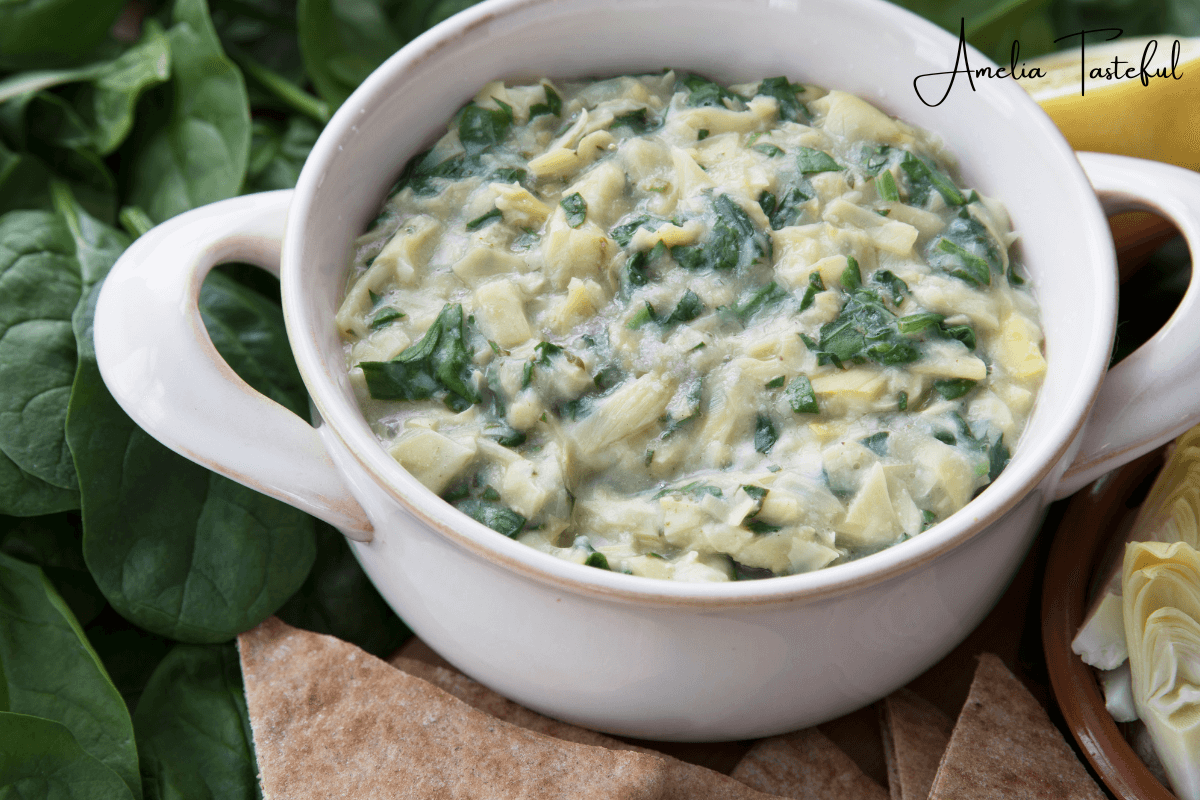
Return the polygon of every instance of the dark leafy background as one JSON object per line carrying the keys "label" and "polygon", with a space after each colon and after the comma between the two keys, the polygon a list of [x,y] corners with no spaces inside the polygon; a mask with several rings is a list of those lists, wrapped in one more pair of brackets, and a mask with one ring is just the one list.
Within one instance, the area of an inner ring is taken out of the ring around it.
{"label": "dark leafy background", "polygon": [[[0,783],[23,797],[156,798],[260,797],[233,636],[275,613],[297,626],[340,636],[382,656],[394,650],[410,633],[367,581],[342,536],[323,523],[198,467],[163,447],[133,424],[107,393],[96,368],[90,330],[96,291],[117,256],[151,226],[191,208],[242,193],[291,187],[328,117],[378,64],[422,31],[473,4],[468,0],[5,0],[0,3],[0,752]],[[1200,1],[1183,0],[903,0],[902,4],[957,34],[961,19],[971,42],[1002,64],[1019,37],[1023,59],[1051,51],[1054,38],[1086,28],[1119,26],[1128,34],[1200,35]],[[204,320],[221,355],[254,387],[301,414],[308,404],[286,342],[275,279],[253,268],[232,264],[213,272],[200,295]],[[1158,252],[1130,287],[1159,308],[1171,309],[1187,284],[1187,252],[1176,243]],[[1118,356],[1145,339],[1159,323],[1124,306]]]}

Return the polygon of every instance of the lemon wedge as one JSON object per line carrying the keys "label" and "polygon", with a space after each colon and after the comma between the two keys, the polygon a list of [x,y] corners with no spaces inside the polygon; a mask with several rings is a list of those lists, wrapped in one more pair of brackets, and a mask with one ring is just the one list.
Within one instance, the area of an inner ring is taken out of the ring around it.
{"label": "lemon wedge", "polygon": [[[1019,81],[1054,121],[1074,149],[1118,154],[1161,161],[1200,171],[1200,47],[1200,38],[1185,38],[1163,35],[1087,45],[1083,74],[1079,46],[1026,62],[1026,72],[1038,67],[1046,77]],[[1150,43],[1156,42],[1147,61],[1148,80],[1144,86],[1139,70]],[[1172,72],[1174,42],[1180,43]],[[1113,76],[1114,58],[1122,62]],[[1161,70],[1166,77],[1153,75]]]}

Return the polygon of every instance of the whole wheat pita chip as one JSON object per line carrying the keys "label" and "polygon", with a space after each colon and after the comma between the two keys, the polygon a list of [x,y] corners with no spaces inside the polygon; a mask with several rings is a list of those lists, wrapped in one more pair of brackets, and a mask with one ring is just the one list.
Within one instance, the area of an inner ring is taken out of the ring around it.
{"label": "whole wheat pita chip", "polygon": [[858,767],[843,751],[815,727],[793,733],[761,740],[746,754],[731,773],[732,777],[760,791],[802,800],[887,800],[887,793]]}
{"label": "whole wheat pita chip", "polygon": [[1104,800],[1105,796],[1090,777],[1039,703],[995,655],[983,654],[980,659],[970,691],[954,729],[931,790],[930,800],[969,798],[984,800],[992,798],[1078,800]]}
{"label": "whole wheat pita chip", "polygon": [[[669,800],[722,795],[688,794],[671,785],[671,770],[662,759],[642,753],[610,750],[559,740],[502,722],[473,708],[431,684],[396,669],[357,648],[332,637],[300,631],[272,618],[238,638],[246,696],[264,796],[273,800],[332,800],[336,798],[497,799],[610,798]],[[746,790],[737,800],[762,800],[762,795]]]}
{"label": "whole wheat pita chip", "polygon": [[653,755],[665,761],[669,783],[681,797],[708,798],[718,800],[764,796],[757,791],[751,791],[741,782],[715,771],[679,760],[658,752],[624,742],[597,732],[545,717],[505,698],[482,685],[461,674],[445,668],[402,657],[392,657],[390,664],[410,674],[428,681],[473,707],[506,722],[558,739],[616,750],[632,751]]}
{"label": "whole wheat pita chip", "polygon": [[882,736],[887,767],[891,800],[926,800],[953,729],[953,721],[925,699],[907,689],[901,689],[885,698],[879,705]]}

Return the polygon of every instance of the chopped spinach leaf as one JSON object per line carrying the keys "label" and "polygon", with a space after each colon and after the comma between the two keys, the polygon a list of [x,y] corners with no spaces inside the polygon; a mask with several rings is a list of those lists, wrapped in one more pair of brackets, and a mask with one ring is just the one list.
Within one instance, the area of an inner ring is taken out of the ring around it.
{"label": "chopped spinach leaf", "polygon": [[706,139],[709,136],[710,132],[708,129],[699,129],[697,133],[697,139],[698,141]]}
{"label": "chopped spinach leaf", "polygon": [[495,440],[499,444],[506,447],[516,447],[526,442],[527,438],[526,434],[515,429],[503,422],[485,424],[483,434]]}
{"label": "chopped spinach leaf", "polygon": [[1003,442],[1003,434],[1001,434],[997,440],[989,447],[989,480],[994,481],[1008,464],[1011,458],[1011,454],[1008,447]]}
{"label": "chopped spinach leaf", "polygon": [[766,488],[753,485],[742,485],[743,491],[753,499],[757,501],[762,501],[765,497],[768,491]]}
{"label": "chopped spinach leaf", "polygon": [[648,251],[639,251],[630,258],[627,265],[626,273],[628,281],[631,285],[638,286],[644,285],[650,280],[649,266],[666,252],[666,245],[660,240]]}
{"label": "chopped spinach leaf", "polygon": [[800,172],[805,175],[833,171],[840,171],[845,168],[840,165],[828,154],[820,150],[807,147],[799,147],[797,157],[797,162]]}
{"label": "chopped spinach leaf", "polygon": [[881,458],[886,456],[888,452],[888,445],[887,441],[890,434],[886,431],[881,431],[863,438],[858,442]]}
{"label": "chopped spinach leaf", "polygon": [[898,320],[898,328],[901,333],[908,334],[920,333],[930,328],[938,330],[944,319],[943,315],[930,312],[906,315]]}
{"label": "chopped spinach leaf", "polygon": [[959,378],[955,379],[934,380],[933,384],[933,388],[944,398],[948,400],[956,399],[966,394],[975,386],[977,382],[973,380]]}
{"label": "chopped spinach leaf", "polygon": [[643,134],[659,126],[659,121],[651,116],[648,109],[643,107],[627,113],[615,116],[610,127],[614,129],[624,127],[630,128],[634,134]]}
{"label": "chopped spinach leaf", "polygon": [[726,100],[731,101],[737,108],[745,98],[716,83],[695,74],[689,74],[679,80],[676,87],[677,92],[681,87],[687,89],[689,94],[685,104],[690,107],[707,107],[726,108]]}
{"label": "chopped spinach leaf", "polygon": [[937,522],[937,517],[935,513],[929,510],[922,510],[922,532],[933,526]]}
{"label": "chopped spinach leaf", "polygon": [[950,326],[948,327],[943,325],[940,330],[944,335],[950,338],[956,339],[964,344],[968,350],[974,350],[977,344],[976,335],[973,329],[969,325]]}
{"label": "chopped spinach leaf", "polygon": [[736,305],[733,312],[744,323],[759,312],[777,305],[791,295],[773,281],[756,290]]}
{"label": "chopped spinach leaf", "polygon": [[933,434],[934,438],[950,446],[955,446],[957,443],[957,438],[952,432],[941,430],[943,431],[935,431]]}
{"label": "chopped spinach leaf", "polygon": [[891,290],[891,296],[894,304],[898,306],[903,302],[903,295],[909,292],[909,287],[905,282],[889,270],[879,270],[872,275],[872,281],[878,283]]}
{"label": "chopped spinach leaf", "polygon": [[587,206],[586,202],[580,193],[577,192],[562,199],[560,204],[566,213],[566,220],[568,225],[573,228],[578,228],[584,223],[587,213]]}
{"label": "chopped spinach leaf", "polygon": [[1025,281],[1016,270],[1016,264],[1012,261],[1010,261],[1007,277],[1008,281],[1011,285],[1018,286],[1025,284]]}
{"label": "chopped spinach leaf", "polygon": [[769,240],[764,234],[756,229],[748,214],[725,193],[715,199],[713,206],[717,218],[709,235],[701,244],[671,247],[671,254],[679,264],[687,269],[696,270],[709,268],[720,271],[749,266],[756,263],[768,252]]}
{"label": "chopped spinach leaf", "polygon": [[765,388],[771,389],[783,387],[786,381],[786,376],[780,375],[765,383]]}
{"label": "chopped spinach leaf", "polygon": [[643,227],[652,230],[669,221],[664,219],[647,215],[642,215],[612,228],[609,235],[622,247],[628,247],[637,229]]}
{"label": "chopped spinach leaf", "polygon": [[768,143],[753,145],[753,149],[766,155],[769,157],[775,157],[787,154],[786,152],[776,145]]}
{"label": "chopped spinach leaf", "polygon": [[404,313],[397,309],[390,307],[379,310],[375,315],[373,315],[369,323],[370,330],[377,330],[388,325],[397,320],[405,317]]}
{"label": "chopped spinach leaf", "polygon": [[866,173],[872,176],[877,176],[891,161],[892,148],[886,145],[882,145],[874,147],[868,145],[863,147],[861,154],[862,160],[861,166]]}
{"label": "chopped spinach leaf", "polygon": [[819,270],[814,270],[810,273],[809,284],[805,291],[800,304],[801,313],[811,306],[814,301],[816,294],[825,290],[825,287]]}
{"label": "chopped spinach leaf", "polygon": [[[870,359],[884,365],[893,365],[915,361],[920,357],[920,351],[913,341],[899,333],[895,316],[874,292],[860,289],[850,295],[837,318],[820,329],[820,342],[808,345],[818,354],[818,363],[832,363],[841,368],[846,361]],[[806,337],[806,345],[812,339]]]}
{"label": "chopped spinach leaf", "polygon": [[705,311],[706,307],[701,300],[691,289],[687,289],[678,302],[675,308],[666,320],[666,324],[682,323],[692,321]]}
{"label": "chopped spinach leaf", "polygon": [[779,109],[779,116],[781,120],[795,122],[807,122],[810,116],[806,107],[797,97],[797,92],[803,88],[792,84],[783,76],[761,80],[755,95],[763,95],[773,97],[778,101]]}
{"label": "chopped spinach leaf", "polygon": [[848,266],[842,273],[840,280],[845,291],[852,293],[862,287],[862,277],[858,262],[853,256],[847,257]]}
{"label": "chopped spinach leaf", "polygon": [[910,152],[906,152],[900,164],[909,182],[909,195],[915,205],[925,206],[931,192],[936,190],[948,205],[959,206],[966,204],[966,200],[950,178],[940,168]]}
{"label": "chopped spinach leaf", "polygon": [[546,99],[546,103],[539,103],[531,105],[529,109],[529,117],[531,121],[538,116],[545,115],[561,116],[562,106],[562,102],[561,98],[550,85],[543,84]]}
{"label": "chopped spinach leaf", "polygon": [[599,371],[593,378],[593,382],[596,387],[602,391],[606,391],[622,382],[625,373],[619,367],[614,364],[610,364]]}
{"label": "chopped spinach leaf", "polygon": [[778,434],[774,425],[767,415],[758,414],[756,419],[754,443],[756,451],[767,455],[772,450],[778,439]]}
{"label": "chopped spinach leaf", "polygon": [[908,394],[904,390],[898,393],[897,405],[897,409],[902,412],[907,410],[908,404]]}
{"label": "chopped spinach leaf", "polygon": [[737,581],[752,580],[758,580],[775,577],[775,573],[771,569],[747,566],[733,559],[734,574],[733,579]]}
{"label": "chopped spinach leaf", "polygon": [[501,499],[498,491],[489,485],[485,487],[481,497],[485,500],[495,502]]}
{"label": "chopped spinach leaf", "polygon": [[527,521],[525,517],[509,508],[499,503],[483,499],[468,498],[453,503],[455,508],[488,527],[508,537],[512,538],[519,534],[525,526]]}
{"label": "chopped spinach leaf", "polygon": [[522,378],[521,388],[524,389],[529,387],[532,381],[533,371],[533,362],[529,361],[524,364]]}
{"label": "chopped spinach leaf", "polygon": [[607,558],[603,553],[596,551],[592,551],[587,557],[584,562],[585,566],[612,571]]}
{"label": "chopped spinach leaf", "polygon": [[550,366],[550,357],[564,353],[563,348],[559,345],[544,341],[534,347],[536,355],[534,362],[546,366]]}
{"label": "chopped spinach leaf", "polygon": [[492,179],[498,182],[509,183],[520,183],[524,181],[527,175],[527,170],[520,168],[509,168],[505,167],[494,170],[491,175]]}
{"label": "chopped spinach leaf", "polygon": [[493,208],[492,210],[478,217],[467,222],[465,226],[468,231],[474,231],[493,221],[498,219],[503,220],[503,214],[501,210],[497,208]]}
{"label": "chopped spinach leaf", "polygon": [[816,414],[820,413],[817,399],[810,380],[807,376],[801,375],[793,379],[785,391],[785,395],[794,413],[803,413]]}
{"label": "chopped spinach leaf", "polygon": [[504,140],[508,134],[513,121],[512,109],[503,103],[499,109],[490,109],[471,103],[464,108],[459,118],[458,131],[460,140],[468,155],[479,155]]}
{"label": "chopped spinach leaf", "polygon": [[811,195],[798,186],[791,186],[784,190],[781,196],[777,198],[773,193],[763,191],[758,200],[760,206],[770,221],[773,231],[795,224],[803,210],[800,206],[811,199]]}
{"label": "chopped spinach leaf", "polygon": [[896,202],[900,200],[899,191],[892,174],[889,170],[884,170],[880,172],[875,181],[877,190],[881,199],[892,202]]}
{"label": "chopped spinach leaf", "polygon": [[756,534],[763,534],[776,532],[782,529],[782,526],[772,525],[757,519],[751,519],[742,525]]}
{"label": "chopped spinach leaf", "polygon": [[445,392],[448,402],[472,404],[480,402],[480,398],[469,384],[471,356],[465,345],[466,334],[461,304],[447,304],[419,342],[411,346],[389,362],[364,362],[360,364],[365,376],[369,392],[374,399],[411,401],[430,398],[437,392]]}
{"label": "chopped spinach leaf", "polygon": [[397,183],[393,187],[390,196],[409,186],[416,195],[427,196],[437,193],[438,189],[435,179],[458,180],[478,173],[482,166],[477,154],[458,154],[436,163],[430,150],[411,158]]}
{"label": "chopped spinach leaf", "polygon": [[631,330],[635,330],[650,322],[658,322],[658,316],[654,309],[649,302],[645,302],[643,308],[638,310],[630,320],[626,323],[626,327]]}
{"label": "chopped spinach leaf", "polygon": [[990,285],[990,269],[987,261],[947,238],[943,237],[937,240],[934,246],[939,253],[948,255],[952,258],[936,258],[931,256],[930,260],[938,266],[946,269],[952,276],[960,278],[973,286],[983,286]]}

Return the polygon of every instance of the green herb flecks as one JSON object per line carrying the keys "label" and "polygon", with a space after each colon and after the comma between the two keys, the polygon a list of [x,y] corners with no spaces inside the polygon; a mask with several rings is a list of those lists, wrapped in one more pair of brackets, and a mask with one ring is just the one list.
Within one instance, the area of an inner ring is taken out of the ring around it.
{"label": "green herb flecks", "polygon": [[835,171],[840,171],[845,168],[838,164],[829,154],[817,149],[806,147],[799,147],[797,153],[796,159],[799,171],[804,175]]}
{"label": "green herb flecks", "polygon": [[447,304],[419,342],[411,346],[389,362],[364,362],[360,364],[365,376],[369,393],[375,399],[408,401],[426,399],[443,392],[448,405],[465,407],[480,402],[480,398],[470,385],[471,355],[466,346],[466,325],[460,304]]}
{"label": "green herb flecks", "polygon": [[749,215],[726,194],[721,194],[713,203],[716,220],[711,231],[704,241],[698,244],[672,247],[671,252],[677,263],[689,270],[711,269],[722,271],[756,264],[768,252],[769,238],[755,227]]}
{"label": "green herb flecks", "polygon": [[587,205],[585,200],[580,193],[576,192],[562,199],[560,204],[566,213],[566,220],[568,225],[573,228],[578,228],[583,224],[586,219],[587,213]]}
{"label": "green herb flecks", "polygon": [[807,376],[799,375],[792,380],[785,391],[785,396],[794,413],[820,414],[818,402],[811,381]]}

